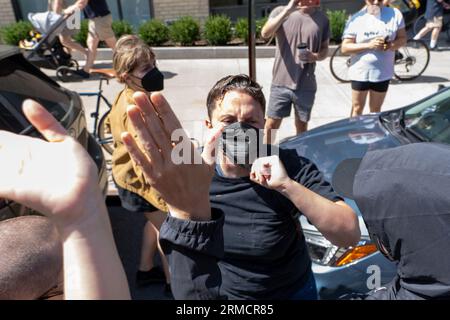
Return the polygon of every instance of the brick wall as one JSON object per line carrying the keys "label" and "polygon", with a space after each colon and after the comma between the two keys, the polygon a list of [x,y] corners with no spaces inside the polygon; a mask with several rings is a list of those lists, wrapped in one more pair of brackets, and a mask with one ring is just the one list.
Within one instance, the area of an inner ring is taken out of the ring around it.
{"label": "brick wall", "polygon": [[209,0],[153,0],[154,17],[163,21],[170,20],[174,20],[182,16],[191,16],[198,19],[202,21],[208,17],[209,13]]}
{"label": "brick wall", "polygon": [[0,0],[0,26],[8,24],[16,21],[13,9],[11,2],[11,0]]}

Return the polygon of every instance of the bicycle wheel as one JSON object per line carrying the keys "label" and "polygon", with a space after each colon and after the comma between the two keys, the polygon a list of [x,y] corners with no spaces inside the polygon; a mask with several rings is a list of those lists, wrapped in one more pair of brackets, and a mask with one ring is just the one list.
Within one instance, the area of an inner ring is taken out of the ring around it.
{"label": "bicycle wheel", "polygon": [[98,138],[98,142],[105,150],[107,152],[112,155],[114,148],[114,141],[110,130],[108,126],[106,126],[106,120],[109,114],[110,110],[108,110],[101,118],[99,122],[97,130]]}
{"label": "bicycle wheel", "polygon": [[420,40],[409,39],[406,45],[398,50],[397,50],[395,59],[394,72],[396,78],[400,80],[406,81],[415,79],[421,75],[426,69],[429,63],[430,57],[430,53],[428,48],[424,42]]}
{"label": "bicycle wheel", "polygon": [[450,20],[447,24],[446,28],[446,32],[447,40],[446,38],[447,43],[450,43]]}
{"label": "bicycle wheel", "polygon": [[332,74],[334,78],[341,82],[350,82],[350,80],[348,74],[349,69],[351,61],[351,57],[347,55],[342,54],[341,50],[341,46],[338,46],[333,53],[330,60],[330,69]]}
{"label": "bicycle wheel", "polygon": [[69,67],[73,68],[77,70],[79,69],[79,65],[77,61],[73,59],[70,59],[69,63]]}
{"label": "bicycle wheel", "polygon": [[66,66],[61,66],[56,69],[56,75],[58,79],[59,80],[63,82],[69,82],[71,79],[73,75],[73,70],[72,70]]}
{"label": "bicycle wheel", "polygon": [[[418,17],[414,24],[414,35],[417,35],[425,26],[427,22],[424,14],[422,14],[422,15]],[[421,40],[428,41],[431,39],[431,31],[421,38]]]}

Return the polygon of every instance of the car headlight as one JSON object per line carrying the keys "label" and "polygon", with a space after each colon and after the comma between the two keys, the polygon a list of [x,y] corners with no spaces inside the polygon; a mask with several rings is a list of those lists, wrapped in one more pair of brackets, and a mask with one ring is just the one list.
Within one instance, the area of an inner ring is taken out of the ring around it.
{"label": "car headlight", "polygon": [[320,232],[310,230],[306,231],[304,230],[305,239],[307,244],[308,251],[312,261],[320,265],[337,267],[341,267],[366,257],[376,252],[377,250],[376,245],[371,242],[370,239],[362,239],[357,246],[345,248],[336,246],[327,241]]}

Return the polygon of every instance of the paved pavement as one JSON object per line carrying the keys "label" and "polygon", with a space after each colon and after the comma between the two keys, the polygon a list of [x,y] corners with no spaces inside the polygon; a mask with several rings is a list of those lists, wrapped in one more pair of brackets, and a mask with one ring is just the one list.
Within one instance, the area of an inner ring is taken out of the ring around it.
{"label": "paved pavement", "polygon": [[[248,73],[248,59],[218,59],[210,60],[193,60],[161,60],[157,63],[166,76],[164,93],[187,131],[197,139],[201,138],[204,127],[203,123],[207,116],[205,104],[207,94],[209,90],[218,79],[229,74]],[[411,82],[401,82],[394,80],[390,88],[383,106],[383,110],[394,109],[409,104],[434,92],[439,84],[450,85],[450,46],[446,50],[431,53],[430,65],[421,77]],[[317,64],[316,73],[318,85],[318,90],[310,124],[310,128],[348,117],[351,109],[351,92],[350,85],[337,82],[332,76],[329,70],[329,58]],[[269,96],[273,58],[263,58],[257,60],[257,80],[262,86],[267,100]],[[99,81],[93,80],[79,82],[62,83],[62,85],[72,90],[79,92],[96,90]],[[294,118],[292,114],[291,117],[285,120],[279,132],[279,138],[284,138],[295,134]],[[123,86],[113,79],[105,89],[104,94],[111,102]],[[82,97],[87,115],[95,108],[95,98],[89,97]],[[107,63],[97,65],[102,67],[111,65]],[[89,128],[93,126],[88,118]]]}
{"label": "paved pavement", "polygon": [[[207,116],[205,102],[208,91],[219,78],[230,74],[247,73],[248,64],[246,59],[232,59],[202,60],[159,60],[159,68],[166,74],[165,94],[185,128],[195,137],[201,136],[203,121]],[[167,299],[162,293],[162,285],[155,285],[142,289],[137,289],[134,285],[134,277],[139,258],[142,229],[145,221],[142,215],[133,214],[122,209],[115,204],[109,206],[111,219],[116,241],[129,281],[133,299]],[[422,77],[412,82],[403,82],[393,81],[382,110],[398,108],[418,100],[436,91],[438,84],[450,85],[450,48],[440,52],[432,52],[430,65]],[[318,86],[317,96],[310,124],[310,128],[348,117],[351,109],[351,93],[349,84],[341,84],[332,78],[329,68],[329,59],[318,63],[316,71]],[[269,95],[273,58],[257,59],[257,79],[263,86],[267,99]],[[98,80],[91,79],[86,81],[67,83],[60,83],[65,87],[78,92],[97,90]],[[295,131],[293,116],[285,120],[279,133],[279,139],[293,135]],[[114,80],[105,89],[104,94],[111,103],[123,86]],[[87,116],[95,108],[95,102],[94,98],[82,97]],[[89,129],[92,129],[92,120],[88,119]],[[54,75],[53,71],[45,71],[50,75]]]}

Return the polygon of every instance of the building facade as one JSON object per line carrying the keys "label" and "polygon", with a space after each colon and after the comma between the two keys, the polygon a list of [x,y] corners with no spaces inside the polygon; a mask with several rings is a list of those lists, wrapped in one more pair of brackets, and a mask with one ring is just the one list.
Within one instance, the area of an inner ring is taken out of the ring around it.
{"label": "building facade", "polygon": [[[210,12],[209,0],[106,0],[115,20],[126,20],[135,26],[137,26],[146,21],[155,18],[168,22],[172,21],[181,16],[191,16],[201,21],[207,18]],[[0,25],[3,25],[20,20],[26,20],[29,12],[43,12],[48,10],[48,0],[0,0]],[[74,0],[65,0],[66,6],[75,2]]]}
{"label": "building facade", "polygon": [[[115,20],[126,20],[135,26],[154,18],[170,23],[172,21],[182,16],[191,16],[203,22],[210,14],[225,14],[234,20],[247,16],[248,0],[107,0],[110,9]],[[29,12],[40,12],[47,11],[48,5],[48,0],[0,0],[0,26],[20,20],[26,20]],[[362,5],[360,1],[348,0],[322,0],[322,7],[326,9],[345,9],[349,12],[353,12],[359,9]],[[256,14],[256,18],[266,17],[275,6],[286,4],[289,0],[255,0]],[[73,0],[65,0],[67,6],[75,1]]]}

